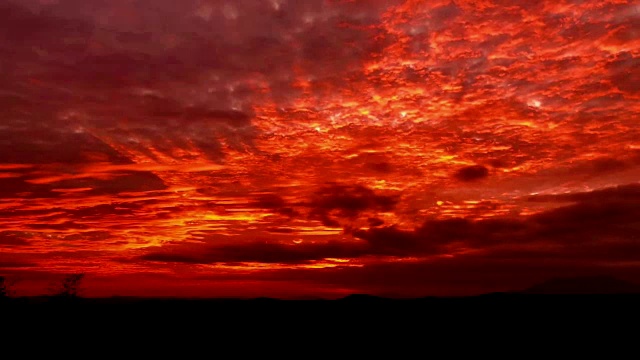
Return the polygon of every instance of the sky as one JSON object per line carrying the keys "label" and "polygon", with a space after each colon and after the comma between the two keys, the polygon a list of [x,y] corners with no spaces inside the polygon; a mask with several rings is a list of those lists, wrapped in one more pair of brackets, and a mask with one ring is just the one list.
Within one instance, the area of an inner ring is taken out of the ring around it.
{"label": "sky", "polygon": [[0,274],[13,281],[18,295],[46,294],[67,274],[84,273],[83,296],[115,296],[335,298],[354,293],[399,297],[474,294],[521,289],[553,277],[607,274],[640,283],[640,3],[628,0],[433,0],[0,0],[0,133]]}

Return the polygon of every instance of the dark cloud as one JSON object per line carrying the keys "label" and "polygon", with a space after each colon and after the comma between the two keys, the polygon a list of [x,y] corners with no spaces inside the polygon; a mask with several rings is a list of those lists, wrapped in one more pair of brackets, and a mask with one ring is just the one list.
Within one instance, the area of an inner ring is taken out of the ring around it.
{"label": "dark cloud", "polygon": [[10,261],[0,261],[0,269],[2,269],[25,268],[35,267],[38,265],[35,263],[30,262]]}
{"label": "dark cloud", "polygon": [[271,233],[282,234],[291,234],[296,232],[296,230],[292,228],[285,228],[275,227],[271,227],[264,230]]}
{"label": "dark cloud", "polygon": [[[258,132],[252,123],[254,102],[265,100],[265,89],[277,103],[287,107],[299,94],[299,81],[311,81],[319,95],[326,93],[337,82],[361,70],[365,61],[384,49],[374,30],[366,28],[380,20],[381,12],[394,1],[376,1],[367,5],[332,3],[317,0],[301,3],[290,1],[279,2],[277,6],[269,2],[210,3],[188,0],[179,6],[170,1],[100,2],[4,3],[0,22],[10,24],[0,30],[2,66],[11,76],[1,81],[4,88],[11,92],[5,102],[11,103],[13,113],[31,127],[42,119],[49,123],[58,121],[61,134],[78,130],[64,124],[78,125],[131,158],[146,158],[159,162],[168,160],[196,160],[193,147],[210,160],[219,161],[225,156],[223,142],[234,150],[249,151]],[[49,136],[46,141],[61,151],[77,156],[73,142],[56,141]],[[13,133],[13,127],[8,136],[22,139],[26,136]],[[49,157],[52,152],[32,150],[27,152],[39,153]],[[41,142],[31,141],[26,147],[36,148]]]}
{"label": "dark cloud", "polygon": [[[97,155],[102,160],[117,164],[130,164],[132,161],[92,135],[85,133],[75,133],[71,130],[57,129],[53,126],[47,126],[43,124],[33,124],[28,121],[14,122],[8,121],[9,127],[0,133],[0,163],[25,164],[87,164],[95,161]],[[50,123],[53,119],[42,120]]]}
{"label": "dark cloud", "polygon": [[629,167],[629,165],[623,161],[618,159],[608,158],[600,158],[594,160],[592,164],[594,169],[594,172],[599,173],[608,173],[617,171],[622,170]]}
{"label": "dark cloud", "polygon": [[637,281],[640,277],[640,271],[636,268],[625,268],[613,267],[597,263],[590,259],[576,262],[565,259],[547,259],[543,256],[533,257],[526,253],[522,253],[500,258],[484,254],[471,254],[437,258],[419,261],[375,263],[360,267],[343,267],[323,269],[287,271],[283,274],[263,274],[265,278],[285,277],[291,281],[303,279],[314,283],[354,289],[358,292],[392,297],[405,296],[409,297],[430,296],[475,295],[493,292],[520,291],[540,282],[557,277],[578,276],[593,276],[609,274],[625,279]]}
{"label": "dark cloud", "polygon": [[632,70],[632,69],[640,67],[640,58],[627,51],[623,51],[618,53],[615,59],[607,64],[605,68],[609,71],[610,79],[615,87],[623,91],[633,94],[640,92],[640,77],[637,72]]}
{"label": "dark cloud", "polygon": [[[202,263],[255,261],[262,262],[295,263],[327,258],[358,257],[369,255],[379,255],[401,257],[420,257],[447,254],[465,248],[475,249],[494,259],[525,258],[545,257],[559,261],[614,261],[631,260],[640,248],[640,239],[638,235],[640,212],[638,186],[634,184],[622,187],[571,195],[576,203],[519,219],[513,218],[501,218],[478,220],[459,218],[426,220],[422,225],[412,230],[404,230],[394,226],[383,226],[378,219],[372,219],[372,228],[365,230],[349,230],[353,237],[364,242],[333,242],[322,244],[285,245],[276,243],[254,243],[218,246],[210,245],[170,245],[142,256],[146,260]],[[334,202],[329,202],[327,206],[334,209]],[[328,217],[327,222],[336,221]],[[329,225],[339,226],[337,222]]]}
{"label": "dark cloud", "polygon": [[35,229],[44,230],[42,229],[51,230],[57,230],[61,231],[68,230],[85,230],[90,228],[90,226],[83,224],[77,223],[73,221],[65,221],[65,222],[53,224],[49,223],[38,223],[28,224],[27,227],[31,229]]}
{"label": "dark cloud", "polygon": [[401,230],[392,225],[388,227],[374,228],[367,230],[357,230],[352,233],[354,237],[364,240],[370,245],[370,249],[381,254],[385,254],[397,256],[406,256],[410,254],[416,255],[420,253],[427,253],[426,249],[430,247],[429,243],[424,241],[421,236],[412,231],[407,231]]}
{"label": "dark cloud", "polygon": [[474,220],[459,218],[440,220],[427,220],[419,227],[411,231],[401,230],[393,226],[353,232],[354,236],[368,242],[374,251],[390,254],[409,256],[413,254],[434,254],[446,252],[447,246],[453,244],[475,248],[490,249],[503,246],[512,247],[525,246],[532,243],[551,243],[561,255],[565,251],[567,256],[582,253],[587,247],[597,255],[597,249],[601,249],[602,260],[608,259],[606,254],[625,253],[619,249],[635,250],[640,248],[640,238],[638,234],[640,223],[640,188],[636,183],[592,192],[560,195],[540,198],[558,201],[571,201],[576,203],[570,205],[552,209],[520,219],[500,219]]}
{"label": "dark cloud", "polygon": [[131,216],[138,215],[142,212],[149,206],[160,203],[160,200],[143,200],[128,202],[114,202],[107,204],[101,204],[93,206],[84,206],[74,209],[66,210],[64,216],[69,216],[78,219],[99,219],[109,215],[124,216]]}
{"label": "dark cloud", "polygon": [[0,196],[7,198],[17,197],[26,198],[37,198],[56,197],[60,195],[52,192],[51,187],[39,186],[25,182],[23,178],[0,178]]}
{"label": "dark cloud", "polygon": [[321,212],[319,213],[313,213],[311,214],[311,218],[318,220],[325,226],[328,227],[336,228],[342,226],[341,222],[331,217],[326,213]]}
{"label": "dark cloud", "polygon": [[393,210],[399,200],[397,196],[379,195],[372,190],[362,185],[353,185],[331,184],[320,188],[313,196],[309,204],[314,212],[325,213],[336,209],[342,216],[349,217],[355,217],[360,213],[367,210],[372,210],[384,212]]}
{"label": "dark cloud", "polygon": [[[63,175],[51,172],[36,176],[32,174],[11,178],[0,178],[0,195],[9,198],[18,196],[24,198],[51,198],[60,197],[63,190],[84,189],[82,195],[115,195],[125,192],[134,192],[160,190],[168,188],[159,177],[151,172],[139,171],[109,171],[107,172],[74,179],[73,174]],[[42,181],[41,177],[53,176],[51,180]]]}
{"label": "dark cloud", "polygon": [[618,241],[626,242],[631,241],[638,243],[638,228],[640,224],[640,206],[638,201],[624,201],[608,200],[601,202],[580,202],[570,206],[563,207],[534,215],[530,219],[532,223],[538,225],[534,233],[538,236],[560,244],[579,244],[583,242],[601,242],[606,243],[608,239],[617,239],[612,244]]}
{"label": "dark cloud", "polygon": [[369,244],[372,252],[377,253],[398,256],[413,256],[438,254],[447,252],[447,246],[458,243],[463,246],[486,248],[514,242],[531,241],[527,232],[528,228],[526,224],[516,220],[496,219],[474,221],[462,218],[454,218],[442,220],[427,220],[419,227],[411,231],[399,229],[395,226],[381,227],[364,230],[360,230],[353,232],[354,237],[364,240]]}
{"label": "dark cloud", "polygon": [[320,244],[311,244],[303,243],[298,245],[261,242],[252,242],[243,244],[218,246],[212,245],[172,245],[164,246],[158,250],[154,250],[140,257],[142,260],[164,262],[174,262],[196,264],[247,262],[276,263],[305,263],[326,258],[346,258],[359,257],[365,252],[361,244],[332,242]]}
{"label": "dark cloud", "polygon": [[254,197],[250,205],[258,208],[271,210],[283,215],[291,217],[299,216],[302,209],[308,209],[310,218],[321,221],[327,227],[342,227],[342,220],[353,220],[363,213],[370,212],[388,212],[394,209],[399,200],[398,196],[376,194],[373,190],[361,185],[348,185],[331,183],[323,186],[312,194],[308,201],[290,203],[281,196],[275,193],[260,194]]}
{"label": "dark cloud", "polygon": [[292,205],[287,203],[285,199],[278,195],[273,193],[263,194],[256,197],[251,205],[260,208],[264,209],[273,210],[278,213],[286,216],[293,217],[299,215],[298,211],[293,208]]}
{"label": "dark cloud", "polygon": [[310,200],[306,205],[311,209],[310,214],[310,218],[321,221],[324,226],[331,227],[339,227],[343,225],[343,221],[354,220],[367,211],[375,213],[392,211],[395,207],[399,200],[399,196],[383,195],[376,194],[373,190],[361,185],[328,184],[322,187],[313,194]]}
{"label": "dark cloud", "polygon": [[550,195],[537,195],[528,197],[528,201],[540,201],[563,202],[596,203],[609,202],[614,201],[622,203],[627,202],[635,202],[640,200],[640,183],[631,183],[633,184],[622,185],[586,192],[570,193]]}
{"label": "dark cloud", "polygon": [[562,277],[554,278],[526,289],[526,293],[533,294],[629,294],[633,293],[636,294],[640,293],[640,285],[623,281],[611,276],[601,275],[599,276],[567,277]]}
{"label": "dark cloud", "polygon": [[157,109],[159,108],[152,109],[149,115],[159,118],[164,118],[178,120],[183,125],[187,125],[200,122],[218,122],[233,127],[250,126],[251,114],[239,111],[209,109],[201,107],[192,107],[176,109]]}
{"label": "dark cloud", "polygon": [[12,208],[8,208],[10,209],[5,209],[0,211],[0,217],[6,218],[15,217],[23,217],[40,216],[44,216],[50,214],[51,212],[61,210],[57,208],[27,210]]}
{"label": "dark cloud", "polygon": [[479,180],[487,177],[489,173],[487,167],[480,165],[475,165],[471,166],[465,167],[456,171],[454,175],[455,178],[461,181],[467,182]]}
{"label": "dark cloud", "polygon": [[368,164],[366,166],[370,169],[375,171],[376,172],[384,174],[388,174],[392,173],[394,169],[393,168],[392,164],[388,162],[376,162],[372,163],[366,163]]}
{"label": "dark cloud", "polygon": [[18,246],[24,246],[30,244],[28,240],[26,239],[24,235],[19,232],[9,231],[2,231],[0,234],[0,246],[4,247],[5,246],[11,247]]}
{"label": "dark cloud", "polygon": [[113,238],[113,235],[106,231],[86,231],[84,232],[77,233],[70,235],[64,236],[64,240],[74,241],[76,240],[80,240],[101,241],[108,240]]}
{"label": "dark cloud", "polygon": [[257,197],[252,205],[267,209],[276,209],[286,207],[287,203],[284,198],[278,195],[273,193],[264,194],[257,196]]}
{"label": "dark cloud", "polygon": [[618,156],[614,157],[605,156],[581,161],[574,161],[572,165],[564,169],[556,169],[556,173],[564,174],[579,175],[583,175],[587,177],[599,177],[606,176],[610,174],[631,171],[640,166],[640,158],[637,152],[632,150]]}
{"label": "dark cloud", "polygon": [[487,162],[491,167],[498,168],[503,168],[507,166],[508,165],[504,160],[498,159],[492,159]]}
{"label": "dark cloud", "polygon": [[88,191],[88,195],[112,194],[116,194],[124,192],[135,192],[146,191],[163,190],[167,188],[163,181],[158,176],[151,172],[141,171],[119,171],[113,173],[113,178],[108,180],[88,179],[76,179],[57,182],[51,185],[57,188],[90,188],[93,190]]}

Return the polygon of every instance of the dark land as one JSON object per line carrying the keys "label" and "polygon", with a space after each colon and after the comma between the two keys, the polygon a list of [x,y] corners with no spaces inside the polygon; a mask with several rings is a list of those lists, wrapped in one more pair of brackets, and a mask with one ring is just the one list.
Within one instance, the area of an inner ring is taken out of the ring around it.
{"label": "dark land", "polygon": [[[640,291],[631,284],[622,288],[611,285],[590,290],[582,288],[575,283],[558,294],[557,284],[567,280],[554,280],[522,291],[488,294],[465,297],[429,297],[409,299],[394,299],[358,294],[335,300],[282,300],[266,298],[248,299],[202,299],[113,297],[109,298],[49,297],[12,298],[0,301],[0,325],[3,329],[0,338],[8,346],[31,338],[31,347],[37,350],[39,343],[50,341],[57,345],[53,347],[95,344],[96,349],[116,348],[122,355],[129,352],[120,347],[140,348],[145,355],[148,350],[164,355],[167,348],[188,349],[195,345],[212,352],[228,346],[238,351],[261,352],[267,349],[279,355],[284,348],[299,354],[301,344],[312,352],[330,349],[338,354],[343,346],[376,352],[378,348],[420,349],[444,346],[446,351],[478,351],[469,341],[499,348],[521,342],[528,344],[520,351],[539,350],[541,345],[579,347],[602,343],[602,339],[613,337],[617,343],[635,344],[640,316]],[[451,347],[451,341],[460,343]]]}
{"label": "dark land", "polygon": [[107,298],[84,298],[77,296],[52,296],[5,298],[0,300],[0,311],[5,317],[20,314],[58,317],[89,316],[95,319],[111,320],[121,317],[125,321],[141,317],[152,317],[200,320],[205,321],[229,318],[254,320],[259,318],[276,320],[290,317],[301,321],[305,320],[324,321],[345,313],[346,319],[363,318],[418,319],[469,316],[516,316],[520,318],[547,316],[599,316],[622,319],[640,313],[640,285],[604,276],[599,277],[563,278],[553,279],[520,291],[488,294],[464,297],[428,297],[405,299],[394,299],[361,294],[355,294],[336,300],[311,299],[307,300],[284,300],[269,298],[241,299],[224,298],[210,299],[115,297]]}

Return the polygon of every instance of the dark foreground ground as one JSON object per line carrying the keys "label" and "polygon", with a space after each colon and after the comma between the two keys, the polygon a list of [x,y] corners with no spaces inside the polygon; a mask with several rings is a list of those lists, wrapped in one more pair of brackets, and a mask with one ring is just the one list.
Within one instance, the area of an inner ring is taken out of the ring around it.
{"label": "dark foreground ground", "polygon": [[518,352],[557,346],[586,349],[593,345],[604,346],[603,339],[614,339],[616,346],[637,344],[640,332],[640,294],[614,295],[552,295],[509,293],[500,293],[471,297],[449,298],[427,298],[396,300],[356,294],[339,300],[314,300],[292,301],[269,299],[236,300],[230,299],[165,299],[109,298],[105,299],[23,298],[0,301],[0,339],[6,348],[12,348],[28,339],[31,345],[20,349],[48,350],[86,354],[114,349],[125,354],[132,346],[149,358],[148,351],[165,356],[165,349],[200,349],[217,354],[221,346],[246,355],[268,350],[273,355],[291,351],[303,358],[314,358],[317,351],[338,351],[345,346],[375,354],[381,349],[412,349],[412,353],[393,358],[407,358],[417,351],[431,351],[435,347],[447,352],[475,352],[482,346],[503,351],[507,345],[520,344]]}
{"label": "dark foreground ground", "polygon": [[572,317],[621,319],[640,316],[640,294],[557,295],[510,293],[495,293],[468,297],[430,297],[411,299],[393,299],[364,295],[352,295],[338,300],[282,300],[266,298],[248,299],[192,299],[115,297],[111,298],[74,298],[52,297],[17,298],[0,300],[0,312],[5,319],[14,316],[47,316],[60,318],[89,317],[94,319],[132,321],[138,318],[148,317],[165,319],[204,320],[242,319],[247,320],[272,319],[302,321],[308,320],[327,321],[334,317],[342,319],[429,319],[474,316],[493,318],[556,318]]}

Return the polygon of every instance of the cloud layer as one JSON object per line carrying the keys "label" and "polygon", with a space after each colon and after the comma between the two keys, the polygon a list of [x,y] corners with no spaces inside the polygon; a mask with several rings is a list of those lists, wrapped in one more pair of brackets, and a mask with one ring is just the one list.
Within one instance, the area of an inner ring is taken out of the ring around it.
{"label": "cloud layer", "polygon": [[313,1],[139,0],[15,0],[0,6],[0,61],[0,273],[23,278],[34,293],[47,276],[86,271],[94,294],[135,291],[134,278],[149,281],[145,291],[193,294],[197,285],[171,288],[172,280],[187,284],[211,281],[210,295],[236,294],[249,282],[265,294],[293,295],[283,283],[297,284],[300,295],[367,291],[401,296],[441,292],[482,291],[529,284],[544,275],[605,272],[637,280],[638,184],[640,177],[640,96],[638,24],[640,7],[631,1],[417,1],[411,0]]}

